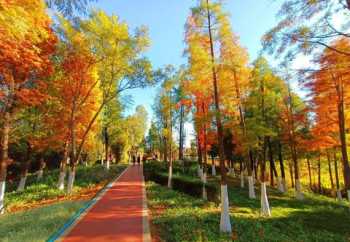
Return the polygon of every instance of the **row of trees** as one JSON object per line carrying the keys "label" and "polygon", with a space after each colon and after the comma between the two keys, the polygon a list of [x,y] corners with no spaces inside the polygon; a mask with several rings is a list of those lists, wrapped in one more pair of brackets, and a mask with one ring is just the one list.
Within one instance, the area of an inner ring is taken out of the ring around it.
{"label": "row of trees", "polygon": [[[190,110],[195,130],[198,155],[199,173],[204,184],[208,171],[208,155],[219,157],[221,184],[221,214],[220,229],[224,232],[231,232],[227,185],[227,171],[232,173],[235,162],[239,164],[243,187],[245,171],[248,179],[249,198],[255,198],[254,182],[259,179],[261,190],[261,214],[271,216],[266,187],[268,182],[283,192],[289,190],[285,174],[290,171],[292,185],[295,189],[297,199],[303,200],[301,181],[301,168],[307,168],[311,186],[312,164],[318,165],[319,192],[321,189],[321,167],[325,161],[328,166],[333,189],[336,190],[338,199],[342,200],[342,191],[347,192],[350,199],[349,167],[347,137],[349,132],[347,128],[349,107],[349,65],[350,41],[345,33],[337,32],[338,38],[329,43],[323,42],[318,44],[326,48],[314,58],[317,68],[297,71],[287,68],[286,61],[278,71],[273,69],[265,58],[261,56],[251,63],[246,50],[241,47],[237,36],[233,33],[228,16],[223,10],[222,4],[218,1],[200,0],[196,6],[192,8],[185,27],[185,40],[187,47],[184,54],[188,57],[188,64],[177,71],[172,70],[160,90],[155,105],[157,119],[149,136],[153,139],[152,147],[158,147],[169,165],[169,187],[171,187],[173,138],[174,127],[179,127],[179,154],[182,154],[182,128],[184,118]],[[295,55],[304,47],[309,49],[304,53],[308,53],[317,46],[306,45],[307,38],[313,27],[306,33],[292,21],[296,18],[290,8],[305,6],[312,12],[309,17],[327,10],[317,1],[287,1],[280,12],[289,16],[263,38],[265,48],[282,53],[290,47]],[[309,93],[308,98],[302,98],[292,89],[292,84],[298,77],[301,81],[299,86]],[[287,41],[288,33],[283,33],[286,37],[279,37],[286,27],[294,35]],[[335,29],[328,21],[330,36],[334,36]],[[215,175],[215,163],[213,158],[211,175]],[[295,48],[291,45],[297,44],[296,37],[300,37],[300,45]],[[341,162],[341,175],[337,165]],[[307,11],[299,9],[295,14],[301,15],[300,11]],[[335,183],[331,170],[335,171]],[[285,58],[290,61],[292,53]],[[332,13],[339,13],[339,8]]]}
{"label": "row of trees", "polygon": [[102,140],[104,144],[105,161],[109,164],[112,157],[111,147],[115,155],[125,159],[132,146],[141,142],[146,128],[147,114],[143,107],[138,107],[135,114],[125,118],[121,115],[125,107],[125,100],[121,95],[128,89],[143,88],[153,84],[157,79],[149,61],[143,54],[150,44],[146,27],[141,27],[133,31],[115,15],[109,15],[99,10],[92,11],[87,18],[81,19],[70,15],[76,10],[83,10],[83,5],[88,1],[75,1],[62,3],[62,1],[49,1],[48,5],[63,12],[68,18],[58,14],[54,21],[47,13],[47,5],[42,1],[12,1],[2,0],[0,4],[0,150],[0,208],[3,213],[6,178],[9,165],[21,161],[21,179],[18,189],[23,191],[31,160],[40,160],[39,173],[41,177],[47,152],[56,152],[60,158],[60,174],[58,188],[63,189],[68,163],[69,169],[67,192],[72,192],[76,168],[80,160],[90,153],[100,153]]}

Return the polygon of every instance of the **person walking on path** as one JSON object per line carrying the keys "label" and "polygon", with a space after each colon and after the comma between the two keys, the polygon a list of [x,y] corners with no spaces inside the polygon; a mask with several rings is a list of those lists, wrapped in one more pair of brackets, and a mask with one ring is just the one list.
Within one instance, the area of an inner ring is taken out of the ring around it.
{"label": "person walking on path", "polygon": [[137,162],[139,166],[141,162],[141,160],[140,153],[137,158]]}
{"label": "person walking on path", "polygon": [[132,159],[133,161],[133,165],[135,165],[136,161],[136,156],[134,154]]}

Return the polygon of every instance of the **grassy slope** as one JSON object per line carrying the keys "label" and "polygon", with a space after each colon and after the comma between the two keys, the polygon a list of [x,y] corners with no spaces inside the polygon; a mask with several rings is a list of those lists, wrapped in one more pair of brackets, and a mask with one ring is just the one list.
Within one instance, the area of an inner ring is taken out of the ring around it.
{"label": "grassy slope", "polygon": [[59,199],[68,200],[75,200],[80,197],[83,199],[89,199],[99,189],[110,180],[114,178],[124,170],[125,165],[112,165],[110,170],[108,172],[102,165],[95,165],[97,166],[85,167],[78,167],[74,187],[74,192],[72,196],[65,196],[65,191],[61,191],[56,188],[58,177],[58,171],[53,171],[46,174],[40,182],[37,182],[35,176],[29,177],[25,191],[21,192],[12,191],[5,194],[5,205],[7,210],[12,211],[32,206],[43,201]]}
{"label": "grassy slope", "polygon": [[[348,210],[344,204],[340,205],[333,200],[329,198],[322,196],[307,194],[305,201],[296,201],[292,194],[282,195],[274,190],[268,190],[269,198],[272,209],[272,218],[262,218],[259,213],[260,209],[260,199],[252,200],[248,199],[246,189],[239,189],[239,181],[231,178],[229,192],[231,208],[231,218],[234,231],[234,236],[239,241],[301,241],[305,242],[310,241],[336,241],[338,242],[350,240],[350,218]],[[218,234],[220,213],[218,206],[212,203],[206,203],[201,200],[176,192],[167,189],[153,183],[148,183],[148,190],[149,206],[153,215],[153,222],[157,227],[160,238],[165,241],[231,241],[231,239]],[[259,197],[259,191],[257,191],[257,197]]]}
{"label": "grassy slope", "polygon": [[45,241],[56,231],[86,203],[82,201],[68,201],[70,202],[65,202],[34,209],[22,212],[18,212],[1,216],[0,217],[0,241],[5,242],[38,242]]}

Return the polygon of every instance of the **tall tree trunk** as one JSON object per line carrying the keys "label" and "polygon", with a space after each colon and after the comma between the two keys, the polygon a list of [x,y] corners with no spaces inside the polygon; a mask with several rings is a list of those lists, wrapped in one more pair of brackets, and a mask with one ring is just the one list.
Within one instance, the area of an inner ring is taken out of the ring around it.
{"label": "tall tree trunk", "polygon": [[[239,103],[238,107],[240,118],[240,125],[243,132],[244,139],[248,138],[247,137],[246,130],[245,116],[244,115],[242,101],[240,89],[239,84],[237,80],[237,74],[235,68],[234,71],[234,85],[236,92],[236,97]],[[253,175],[253,168],[254,164],[252,150],[251,152],[251,147],[248,147],[247,158],[246,157],[247,164],[248,180],[248,184],[249,198],[255,198],[254,182]],[[244,178],[241,172],[241,187],[244,186]]]}
{"label": "tall tree trunk", "polygon": [[201,179],[203,175],[203,154],[200,142],[199,136],[199,132],[198,131],[197,140],[197,162],[198,160],[197,174]]}
{"label": "tall tree trunk", "polygon": [[[350,169],[347,150],[346,133],[345,123],[344,104],[344,97],[343,99],[344,92],[342,89],[339,93],[340,97],[341,96],[340,100],[338,104],[338,115],[339,131],[341,146],[342,159],[343,169],[343,173],[345,188],[347,191],[349,195],[350,193]],[[338,89],[340,88],[339,86]]]}
{"label": "tall tree trunk", "polygon": [[274,184],[274,175],[278,180],[278,187],[282,186],[281,185],[281,181],[279,179],[275,164],[274,158],[273,156],[273,152],[272,145],[270,137],[267,137],[268,146],[269,150],[270,168],[270,184],[273,188]]}
{"label": "tall tree trunk", "polygon": [[267,139],[265,136],[264,141],[262,154],[261,167],[261,179],[260,177],[261,183],[261,214],[264,216],[271,216],[270,208],[267,193],[266,185],[268,178],[267,180],[266,169],[266,161],[267,143]]}
{"label": "tall tree trunk", "polygon": [[[202,194],[202,198],[205,200],[207,200],[207,192],[206,188],[207,178],[207,157],[207,132],[206,119],[206,115],[205,118],[203,127],[204,135],[203,137],[204,141],[203,157],[204,159],[203,170],[202,183],[203,181]],[[203,114],[206,114],[204,103],[202,103],[202,110]]]}
{"label": "tall tree trunk", "polygon": [[337,200],[341,201],[342,199],[342,194],[341,192],[339,179],[338,166],[337,160],[336,149],[334,149],[334,160],[335,174],[336,184],[336,188]]}
{"label": "tall tree trunk", "polygon": [[21,173],[20,181],[17,188],[17,191],[24,191],[26,183],[28,172],[30,164],[30,161],[31,147],[28,141],[27,144],[27,148],[26,152],[25,161],[22,166]]}
{"label": "tall tree trunk", "polygon": [[311,166],[309,157],[306,158],[307,162],[308,170],[309,182],[309,186],[311,190],[312,188],[312,177]]}
{"label": "tall tree trunk", "polygon": [[216,176],[216,168],[214,155],[211,155],[212,161],[212,176]]}
{"label": "tall tree trunk", "polygon": [[5,187],[6,183],[7,167],[9,161],[8,152],[9,136],[11,124],[12,116],[9,110],[6,110],[4,114],[3,121],[3,126],[2,130],[1,143],[0,148],[1,146],[0,159],[0,214],[3,214],[5,211],[4,207]]}
{"label": "tall tree trunk", "polygon": [[41,157],[40,160],[39,168],[37,172],[37,181],[41,180],[43,177],[44,171],[46,164],[43,157]]}
{"label": "tall tree trunk", "polygon": [[321,155],[319,155],[318,164],[318,191],[321,195],[322,194],[322,190],[321,177]]}
{"label": "tall tree trunk", "polygon": [[282,153],[282,145],[280,139],[278,142],[278,154],[280,166],[282,180],[282,184],[280,188],[278,189],[282,192],[286,192],[288,190],[286,180],[284,164]]}
{"label": "tall tree trunk", "polygon": [[227,232],[231,233],[232,231],[229,212],[229,205],[227,184],[225,162],[224,146],[223,133],[223,129],[221,117],[220,104],[218,90],[217,76],[215,64],[215,59],[213,39],[212,32],[211,15],[209,5],[209,0],[207,0],[207,11],[208,29],[210,44],[211,61],[212,67],[213,84],[214,90],[215,112],[217,131],[218,144],[219,152],[220,165],[221,183],[221,208],[220,231],[223,232]]}
{"label": "tall tree trunk", "polygon": [[295,186],[294,182],[294,178],[293,174],[294,174],[293,170],[293,166],[291,162],[289,164],[289,169],[291,181],[291,187],[294,188]]}
{"label": "tall tree trunk", "polygon": [[183,128],[184,124],[184,107],[182,104],[180,107],[180,122],[179,127],[180,125],[179,132],[179,160],[183,160],[183,156],[184,140]]}
{"label": "tall tree trunk", "polygon": [[[172,130],[173,126],[172,121],[172,110],[170,106],[169,111],[169,132],[168,136],[169,144],[169,166],[168,183],[168,188],[172,188],[172,184],[173,168],[173,162],[172,145]],[[171,105],[171,92],[169,96],[170,102],[169,102]]]}
{"label": "tall tree trunk", "polygon": [[332,171],[331,161],[329,151],[327,151],[327,155],[328,167],[329,175],[331,183],[331,189],[333,193],[334,191],[334,187],[335,189],[334,183]]}
{"label": "tall tree trunk", "polygon": [[248,169],[248,182],[249,194],[249,198],[254,199],[256,198],[254,186],[253,169],[252,169],[254,166],[254,159],[253,154],[251,150],[249,150],[249,159],[250,163]]}
{"label": "tall tree trunk", "polygon": [[61,160],[60,167],[60,172],[57,186],[59,190],[64,190],[65,183],[66,171],[66,166],[69,160],[69,143],[67,140],[64,147],[63,159]]}

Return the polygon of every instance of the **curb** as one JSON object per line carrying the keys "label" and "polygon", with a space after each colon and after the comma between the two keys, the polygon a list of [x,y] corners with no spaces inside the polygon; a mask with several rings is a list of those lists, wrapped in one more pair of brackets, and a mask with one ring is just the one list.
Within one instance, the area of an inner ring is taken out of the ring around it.
{"label": "curb", "polygon": [[142,182],[143,190],[142,188],[143,198],[143,242],[151,242],[151,236],[149,222],[148,210],[147,201],[146,189],[144,176],[143,173],[143,165],[142,168]]}
{"label": "curb", "polygon": [[50,236],[46,242],[50,242],[61,241],[75,226],[80,220],[82,220],[89,211],[103,196],[114,184],[114,183],[118,181],[121,176],[128,170],[130,166],[129,166],[125,168],[125,169],[117,178],[109,183],[101,190],[83,207],[70,218],[68,222],[65,223],[57,232]]}

